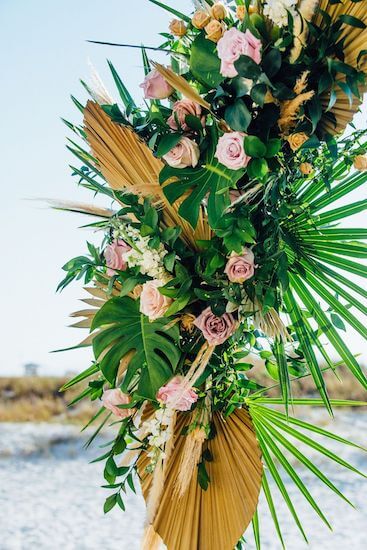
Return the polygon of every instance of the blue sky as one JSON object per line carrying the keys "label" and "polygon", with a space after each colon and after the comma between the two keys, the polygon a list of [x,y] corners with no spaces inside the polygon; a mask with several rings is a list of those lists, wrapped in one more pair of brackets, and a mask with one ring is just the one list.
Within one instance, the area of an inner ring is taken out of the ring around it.
{"label": "blue sky", "polygon": [[[111,59],[125,82],[137,99],[142,98],[138,87],[143,74],[139,51],[86,44],[86,39],[93,39],[140,44],[143,39],[146,45],[160,45],[158,33],[166,30],[171,16],[145,0],[124,1],[68,0],[53,2],[42,0],[0,0],[0,18],[2,25],[0,36],[0,63],[2,74],[0,89],[1,118],[0,147],[2,190],[0,246],[2,251],[0,336],[1,341],[0,374],[20,374],[25,361],[41,363],[43,373],[56,374],[89,366],[90,351],[82,350],[60,354],[49,354],[50,350],[69,346],[83,338],[85,331],[67,328],[69,312],[81,308],[76,299],[83,297],[81,286],[76,284],[57,296],[55,289],[62,276],[61,267],[69,258],[85,252],[85,239],[94,240],[92,235],[76,228],[86,221],[79,217],[49,210],[42,203],[24,199],[46,197],[90,201],[92,197],[76,187],[67,165],[74,160],[65,148],[66,127],[59,121],[61,117],[80,123],[80,115],[69,99],[70,92],[81,100],[85,98],[78,79],[88,80],[88,57],[92,61],[110,90],[114,90],[104,59]],[[191,7],[190,0],[176,0],[170,3],[186,13]],[[350,333],[356,348],[360,340]],[[359,124],[366,124],[364,115],[359,117]]]}

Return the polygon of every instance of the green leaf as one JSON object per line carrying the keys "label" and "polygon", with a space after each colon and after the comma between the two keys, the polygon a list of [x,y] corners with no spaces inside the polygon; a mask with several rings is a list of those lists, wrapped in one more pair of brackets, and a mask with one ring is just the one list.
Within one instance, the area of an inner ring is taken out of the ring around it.
{"label": "green leaf", "polygon": [[117,498],[118,494],[118,493],[111,495],[105,500],[105,501],[103,509],[105,514],[109,512],[115,506],[117,502]]}
{"label": "green leaf", "polygon": [[136,372],[140,371],[140,377],[137,391],[140,396],[155,400],[156,391],[172,376],[180,358],[180,351],[178,346],[179,332],[177,325],[167,329],[168,319],[164,318],[152,322],[139,312],[139,300],[134,300],[128,297],[115,297],[106,302],[93,318],[92,329],[102,328],[101,332],[97,334],[93,341],[94,354],[98,357],[107,350],[100,362],[100,367],[109,383],[114,384],[121,359],[132,353],[128,363],[124,384],[124,390],[127,391],[131,380]]}
{"label": "green leaf", "polygon": [[266,144],[266,152],[265,157],[268,158],[272,158],[274,157],[280,152],[282,144],[281,140],[277,138],[271,138]]}
{"label": "green leaf", "polygon": [[246,132],[247,129],[252,119],[251,114],[246,105],[242,99],[236,99],[232,104],[226,107],[224,115],[225,120],[232,130]]}
{"label": "green leaf", "polygon": [[210,478],[207,472],[204,461],[203,461],[199,463],[198,468],[198,482],[201,488],[205,491],[207,490],[209,486]]}
{"label": "green leaf", "polygon": [[148,0],[152,3],[158,6],[172,14],[188,23],[192,22],[191,21],[189,17],[181,12],[157,0]]}
{"label": "green leaf", "polygon": [[281,67],[282,61],[281,53],[278,49],[274,48],[262,59],[262,64],[264,71],[269,78],[274,77],[279,71]]}
{"label": "green leaf", "polygon": [[234,62],[235,69],[237,70],[239,76],[253,80],[257,80],[261,73],[261,68],[253,59],[246,55],[241,55],[238,60]]}
{"label": "green leaf", "polygon": [[125,107],[131,106],[136,107],[136,106],[132,97],[127,89],[123,83],[121,79],[113,65],[111,61],[107,60],[110,69],[117,88],[121,99]]}
{"label": "green leaf", "polygon": [[267,152],[267,148],[263,142],[256,136],[251,136],[249,135],[245,137],[244,144],[245,151],[248,156],[256,158],[261,158],[265,156]]}
{"label": "green leaf", "polygon": [[168,153],[173,147],[179,143],[182,138],[182,135],[178,133],[170,133],[172,134],[167,134],[163,135],[159,141],[159,142],[156,153],[159,158]]}
{"label": "green leaf", "polygon": [[254,158],[256,159],[251,160],[247,168],[247,171],[250,178],[256,180],[262,180],[267,176],[269,169],[267,162],[265,159],[258,159]]}
{"label": "green leaf", "polygon": [[351,15],[343,14],[339,16],[339,19],[344,23],[348,25],[352,26],[356,28],[364,29],[366,28],[366,24],[360,19]]}
{"label": "green leaf", "polygon": [[260,83],[253,86],[251,90],[250,95],[253,101],[261,107],[263,107],[265,99],[265,98],[268,88],[265,84]]}
{"label": "green leaf", "polygon": [[224,78],[220,73],[220,61],[216,51],[216,44],[213,42],[207,39],[204,30],[194,40],[191,45],[190,69],[194,78],[211,89],[217,87],[222,82]]}

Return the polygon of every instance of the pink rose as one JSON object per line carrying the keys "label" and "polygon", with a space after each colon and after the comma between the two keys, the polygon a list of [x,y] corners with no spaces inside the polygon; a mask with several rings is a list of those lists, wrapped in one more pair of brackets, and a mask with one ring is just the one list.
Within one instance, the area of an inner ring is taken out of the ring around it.
{"label": "pink rose", "polygon": [[179,376],[176,376],[158,390],[157,395],[157,400],[178,411],[187,411],[191,409],[192,404],[196,402],[198,398],[198,396],[194,390],[190,388],[186,388],[183,384],[183,377]]}
{"label": "pink rose", "polygon": [[236,328],[236,322],[232,314],[226,313],[219,317],[213,314],[210,307],[208,307],[198,316],[194,322],[194,325],[198,327],[202,332],[204,337],[210,345],[219,345],[223,343],[232,335]]}
{"label": "pink rose", "polygon": [[150,321],[163,317],[172,302],[172,299],[161,294],[158,289],[163,286],[163,282],[158,280],[151,280],[144,283],[140,296],[140,312],[149,317]]}
{"label": "pink rose", "polygon": [[261,41],[258,39],[248,30],[244,33],[233,27],[226,31],[223,36],[218,42],[217,47],[218,55],[221,60],[221,64],[220,71],[223,76],[232,78],[238,75],[238,73],[234,65],[235,61],[239,59],[241,55],[245,55],[251,58],[255,62],[259,64],[261,60]]}
{"label": "pink rose", "polygon": [[124,258],[125,253],[131,250],[131,247],[122,240],[118,239],[119,240],[114,240],[111,244],[107,245],[104,251],[104,256],[106,261],[107,269],[107,273],[110,277],[115,274],[117,269],[118,270],[122,271],[126,270],[127,264]]}
{"label": "pink rose", "polygon": [[201,122],[204,127],[205,123],[205,116],[201,117],[202,110],[200,105],[193,101],[188,99],[183,99],[174,103],[172,115],[168,118],[167,122],[171,129],[176,130],[181,129],[185,131],[189,131],[190,129],[186,122],[186,116],[191,115],[200,118]]}
{"label": "pink rose", "polygon": [[170,150],[163,158],[169,166],[176,168],[181,169],[185,168],[189,166],[195,167],[198,163],[200,155],[200,151],[199,147],[196,142],[186,137],[182,137],[179,143]]}
{"label": "pink rose", "polygon": [[244,144],[245,133],[235,131],[223,134],[218,141],[215,156],[219,161],[221,163],[228,168],[234,170],[245,168],[250,160],[250,157],[245,153]]}
{"label": "pink rose", "polygon": [[243,248],[242,255],[232,254],[227,263],[224,271],[228,278],[231,282],[242,283],[247,280],[251,278],[254,274],[255,269],[254,260],[254,255],[252,251],[247,248]]}
{"label": "pink rose", "polygon": [[122,419],[132,415],[135,411],[135,409],[123,409],[118,407],[118,405],[125,405],[130,403],[130,396],[122,392],[120,388],[114,388],[116,389],[105,390],[102,396],[102,402],[104,407],[112,412],[116,416]]}
{"label": "pink rose", "polygon": [[164,99],[169,97],[173,93],[174,89],[170,85],[158,71],[157,69],[153,69],[150,73],[147,74],[144,81],[140,86],[144,91],[144,97],[147,99]]}

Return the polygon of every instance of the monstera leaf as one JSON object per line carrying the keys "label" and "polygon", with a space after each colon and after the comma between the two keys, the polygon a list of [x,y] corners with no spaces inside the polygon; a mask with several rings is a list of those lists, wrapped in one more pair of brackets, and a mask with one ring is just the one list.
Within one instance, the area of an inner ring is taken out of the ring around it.
{"label": "monstera leaf", "polygon": [[150,399],[155,399],[156,392],[172,375],[180,358],[180,351],[178,347],[179,330],[177,326],[168,327],[170,321],[167,317],[150,322],[148,318],[139,312],[139,301],[128,297],[116,297],[107,301],[93,319],[92,330],[102,327],[102,331],[93,339],[93,347],[96,359],[100,361],[100,367],[103,374],[111,384],[115,382],[121,360],[126,358],[128,364],[122,390],[127,391],[136,373],[140,371],[139,384],[137,390],[138,395]]}
{"label": "monstera leaf", "polygon": [[175,181],[164,186],[164,193],[171,204],[175,203],[180,197],[185,196],[177,212],[195,228],[198,220],[201,204],[204,198],[209,194],[207,207],[208,215],[208,220],[211,227],[215,228],[224,211],[230,204],[229,189],[234,186],[243,174],[245,170],[230,170],[220,163],[214,156],[217,142],[218,141],[216,128],[211,127],[211,139],[203,162],[200,167],[180,169],[165,166],[160,173],[159,179],[161,184],[173,178]]}

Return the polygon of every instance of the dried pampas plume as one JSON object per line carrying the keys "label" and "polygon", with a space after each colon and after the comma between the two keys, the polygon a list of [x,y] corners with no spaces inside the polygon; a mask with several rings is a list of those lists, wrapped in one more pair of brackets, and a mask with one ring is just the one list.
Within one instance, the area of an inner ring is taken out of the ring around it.
{"label": "dried pampas plume", "polygon": [[302,0],[299,5],[298,9],[299,13],[294,20],[294,44],[290,54],[290,63],[295,63],[300,55],[303,48],[305,47],[308,34],[308,29],[307,22],[312,20],[312,18],[319,3],[319,0]]}
{"label": "dried pampas plume", "polygon": [[88,88],[90,93],[92,97],[98,104],[103,105],[112,105],[116,103],[106,88],[97,71],[89,59],[88,58],[88,63],[90,70],[90,85]]}
{"label": "dried pampas plume", "polygon": [[313,90],[305,92],[307,85],[308,71],[305,71],[297,81],[294,87],[294,92],[297,94],[296,97],[290,100],[282,101],[280,104],[280,117],[278,121],[278,125],[281,131],[283,138],[287,136],[292,128],[294,127],[299,116],[299,112],[302,105],[308,101],[313,97],[315,92]]}

